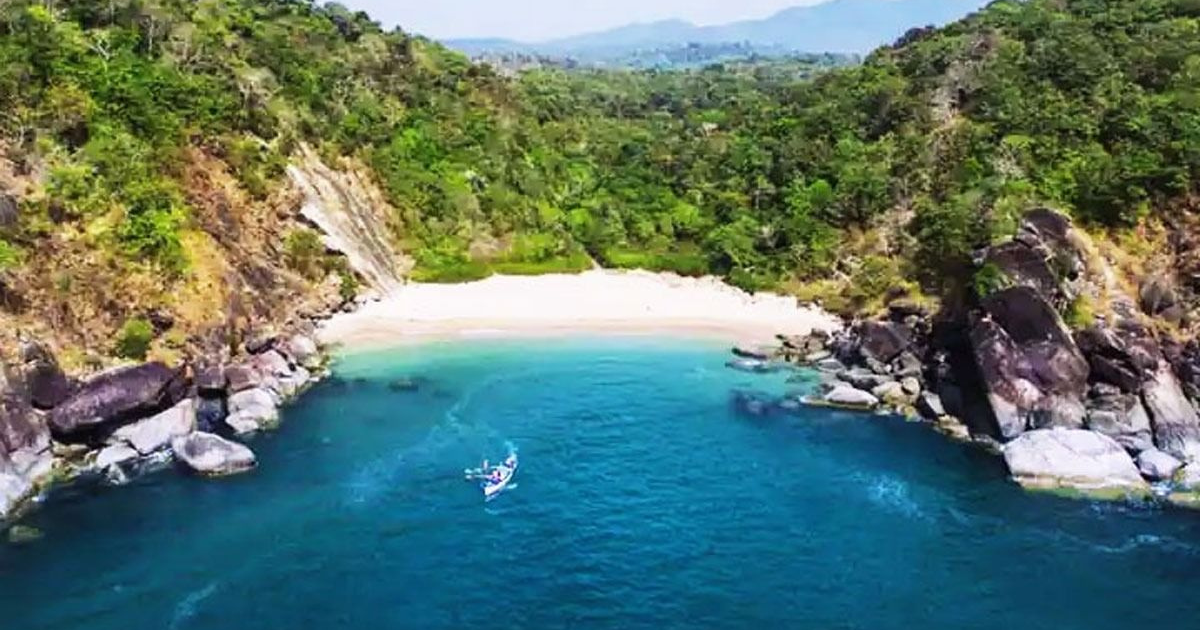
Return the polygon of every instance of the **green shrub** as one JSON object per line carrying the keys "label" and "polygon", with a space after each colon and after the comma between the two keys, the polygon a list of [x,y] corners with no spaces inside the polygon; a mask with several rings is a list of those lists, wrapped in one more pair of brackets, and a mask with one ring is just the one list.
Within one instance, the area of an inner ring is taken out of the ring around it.
{"label": "green shrub", "polygon": [[1096,315],[1096,306],[1094,301],[1090,296],[1081,294],[1068,305],[1064,314],[1064,322],[1073,330],[1079,330],[1090,326],[1095,323]]}
{"label": "green shrub", "polygon": [[1003,271],[996,265],[992,263],[987,263],[980,268],[974,275],[973,284],[976,296],[981,299],[1011,286],[1011,281]]}
{"label": "green shrub", "polygon": [[154,330],[151,324],[146,319],[138,317],[128,320],[118,332],[116,350],[117,355],[123,358],[138,360],[145,360],[149,351],[154,335]]}
{"label": "green shrub", "polygon": [[325,249],[318,234],[311,229],[301,228],[291,232],[286,236],[284,241],[285,261],[290,268],[310,280],[317,280],[322,276],[325,270]]}
{"label": "green shrub", "polygon": [[23,253],[21,249],[5,240],[0,237],[0,272],[20,266],[23,260]]}

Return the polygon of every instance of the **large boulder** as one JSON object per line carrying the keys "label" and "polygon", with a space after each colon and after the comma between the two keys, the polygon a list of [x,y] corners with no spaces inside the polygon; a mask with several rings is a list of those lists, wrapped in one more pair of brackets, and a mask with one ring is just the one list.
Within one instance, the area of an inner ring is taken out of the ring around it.
{"label": "large boulder", "polygon": [[10,515],[27,499],[35,493],[40,482],[52,473],[54,460],[49,445],[49,437],[44,435],[44,441],[6,453],[0,453],[0,519]]}
{"label": "large boulder", "polygon": [[263,378],[257,369],[249,365],[236,365],[225,368],[225,374],[227,386],[227,390],[230,394],[259,387],[262,383]]}
{"label": "large boulder", "polygon": [[246,434],[273,427],[278,423],[279,413],[275,396],[266,389],[258,388],[239,392],[231,396],[228,401],[229,416],[225,418],[225,423],[238,434]]}
{"label": "large boulder", "polygon": [[196,429],[196,405],[192,399],[185,399],[173,407],[156,415],[119,428],[112,435],[112,441],[129,443],[140,455],[148,455],[168,447],[174,438],[188,435]]}
{"label": "large boulder", "polygon": [[288,348],[291,355],[299,365],[309,370],[315,370],[320,368],[324,361],[318,346],[314,340],[306,335],[296,334],[288,341]]}
{"label": "large boulder", "polygon": [[1159,449],[1186,462],[1200,462],[1200,415],[1186,396],[1170,365],[1163,361],[1149,382],[1144,385],[1143,399],[1151,417],[1155,442]]}
{"label": "large boulder", "polygon": [[50,430],[58,437],[68,441],[94,437],[99,433],[170,408],[180,401],[186,393],[186,380],[180,371],[172,369],[161,363],[149,363],[113,370],[86,381],[71,397],[52,411],[49,418]]}
{"label": "large boulder", "polygon": [[1137,453],[1154,447],[1150,418],[1139,396],[1118,393],[1095,396],[1089,399],[1086,424],[1089,430],[1111,437],[1129,452]]}
{"label": "large boulder", "polygon": [[1169,480],[1183,467],[1183,463],[1168,454],[1156,449],[1149,449],[1138,454],[1136,462],[1140,471],[1145,478],[1154,481],[1160,481]]}
{"label": "large boulder", "polygon": [[44,345],[34,342],[25,342],[22,347],[22,358],[25,376],[28,384],[30,400],[33,406],[42,410],[49,410],[64,402],[72,393],[73,385],[62,370],[53,354]]}
{"label": "large boulder", "polygon": [[871,410],[878,406],[879,400],[872,394],[847,385],[841,385],[835,387],[822,398],[826,404],[841,407],[864,410]]}
{"label": "large boulder", "polygon": [[1025,487],[1036,489],[1069,489],[1090,492],[1126,492],[1145,493],[1149,488],[1127,451],[1109,437],[1087,430],[1051,429],[1028,431],[1004,446],[1003,454],[1013,479]]}
{"label": "large boulder", "polygon": [[252,451],[246,446],[229,441],[213,434],[196,432],[186,436],[174,439],[171,444],[173,452],[178,460],[195,472],[207,476],[223,476],[245,472],[255,468],[256,459]]}
{"label": "large boulder", "polygon": [[887,321],[865,321],[858,327],[859,347],[859,353],[868,364],[885,365],[889,364],[913,345],[912,333],[903,325]]}
{"label": "large boulder", "polygon": [[1055,428],[1080,428],[1084,426],[1085,412],[1082,399],[1086,391],[1089,371],[1088,363],[1070,336],[1057,312],[1032,288],[1019,286],[994,293],[983,300],[984,313],[973,317],[970,328],[970,339],[976,360],[1001,436],[1009,440],[1030,429]]}

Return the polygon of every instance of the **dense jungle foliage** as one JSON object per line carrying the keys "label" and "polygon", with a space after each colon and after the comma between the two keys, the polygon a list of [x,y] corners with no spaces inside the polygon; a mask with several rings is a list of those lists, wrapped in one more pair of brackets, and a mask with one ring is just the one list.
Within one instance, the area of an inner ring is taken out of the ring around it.
{"label": "dense jungle foliage", "polygon": [[1054,203],[1094,226],[1124,226],[1193,198],[1200,178],[1200,0],[1001,0],[962,22],[938,30],[918,29],[857,65],[801,79],[811,68],[735,66],[676,72],[533,71],[511,79],[419,37],[383,30],[363,14],[298,0],[0,0],[0,133],[9,154],[39,177],[45,193],[22,201],[19,223],[0,227],[0,268],[17,266],[42,235],[72,223],[99,246],[175,275],[190,264],[178,234],[190,219],[180,176],[182,149],[198,146],[226,160],[248,192],[263,197],[283,181],[287,159],[302,141],[329,155],[351,155],[370,166],[398,215],[396,239],[416,258],[418,279],[464,279],[494,271],[533,272],[607,265],[721,274],[745,288],[786,287],[841,277],[858,305],[908,279],[933,292],[967,284],[972,250],[1012,230],[1014,213],[1036,203]]}

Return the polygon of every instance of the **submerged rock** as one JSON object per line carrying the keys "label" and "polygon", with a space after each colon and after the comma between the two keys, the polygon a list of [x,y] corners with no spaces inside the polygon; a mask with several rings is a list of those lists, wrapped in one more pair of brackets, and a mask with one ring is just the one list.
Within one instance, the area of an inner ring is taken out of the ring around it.
{"label": "submerged rock", "polygon": [[35,527],[24,525],[14,525],[8,531],[8,541],[10,544],[17,545],[29,544],[41,540],[44,536],[43,532]]}
{"label": "submerged rock", "polygon": [[779,370],[778,366],[765,361],[754,359],[738,359],[725,364],[729,368],[743,372],[761,374],[774,372]]}
{"label": "submerged rock", "polygon": [[172,441],[172,449],[178,460],[195,472],[207,476],[225,476],[249,471],[256,466],[256,459],[252,451],[247,447],[212,434],[196,432],[184,437],[177,438]]}
{"label": "submerged rock", "polygon": [[753,344],[740,344],[731,349],[734,355],[741,358],[762,361],[768,361],[774,357],[775,350],[769,346],[765,346]]}
{"label": "submerged rock", "polygon": [[1026,432],[1003,447],[1003,454],[1013,479],[1025,487],[1033,489],[1068,489],[1094,493],[1123,492],[1146,493],[1149,488],[1131,457],[1117,442],[1106,436],[1091,431],[1066,429],[1045,429]]}

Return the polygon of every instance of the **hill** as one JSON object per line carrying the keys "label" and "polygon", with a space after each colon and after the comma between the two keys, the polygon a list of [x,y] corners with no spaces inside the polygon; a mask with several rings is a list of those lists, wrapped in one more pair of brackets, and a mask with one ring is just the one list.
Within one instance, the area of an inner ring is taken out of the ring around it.
{"label": "hill", "polygon": [[[1185,247],[1200,167],[1199,5],[1193,0],[1006,0],[942,29],[915,31],[856,66],[803,76],[785,66],[736,64],[688,72],[534,71],[509,79],[420,37],[383,30],[363,16],[295,1],[204,0],[174,4],[73,2],[53,11],[36,2],[10,2],[0,21],[0,126],[3,141],[0,261],[4,330],[47,337],[78,350],[78,365],[99,364],[114,353],[144,355],[117,340],[145,337],[149,352],[170,355],[223,344],[327,285],[352,296],[356,283],[378,283],[396,250],[413,258],[415,279],[456,280],[497,272],[530,273],[605,265],[719,274],[744,287],[788,290],[843,311],[871,311],[902,292],[960,298],[978,282],[974,251],[1013,232],[1021,210],[1046,203],[1068,210],[1085,225],[1138,252],[1126,260],[1135,277],[1157,268],[1183,280],[1200,276]],[[343,257],[328,252],[322,242],[340,223],[304,214],[315,202],[353,197],[352,212],[371,212],[373,230],[341,234]],[[353,184],[353,196],[329,193],[340,184]]]}
{"label": "hill", "polygon": [[750,54],[770,57],[801,53],[863,54],[876,47],[892,42],[912,27],[939,26],[960,18],[985,4],[985,0],[829,0],[820,4],[787,9],[765,19],[702,27],[678,20],[631,25],[600,32],[536,43],[526,43],[499,39],[450,40],[447,45],[473,57],[512,53],[573,60],[592,65],[623,66],[625,60],[647,51],[669,51],[692,46],[721,46],[738,45],[749,49]]}

